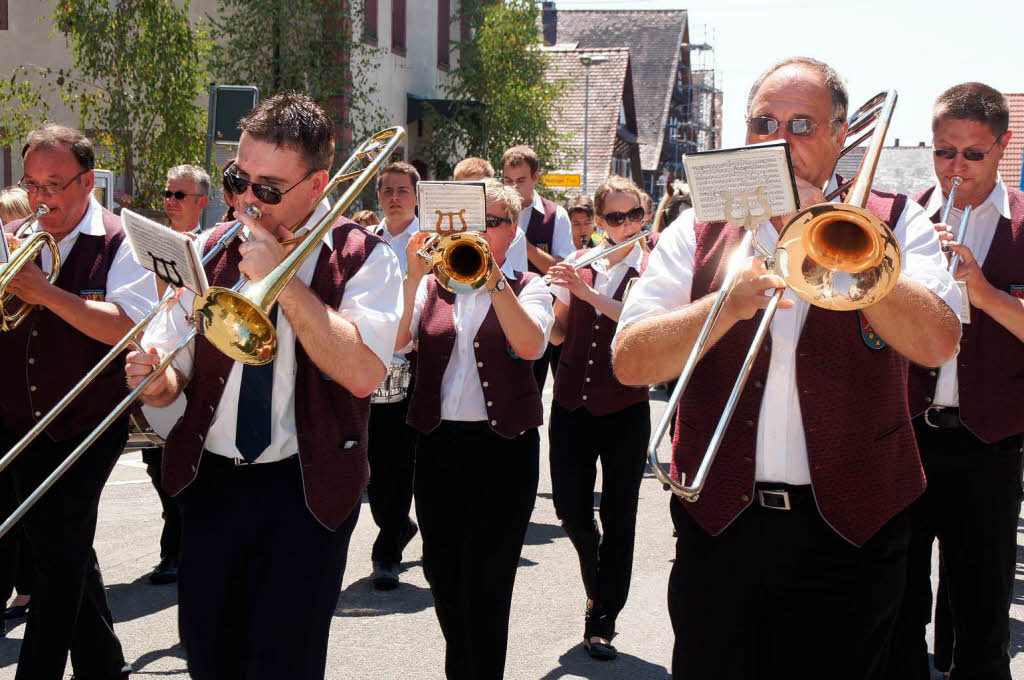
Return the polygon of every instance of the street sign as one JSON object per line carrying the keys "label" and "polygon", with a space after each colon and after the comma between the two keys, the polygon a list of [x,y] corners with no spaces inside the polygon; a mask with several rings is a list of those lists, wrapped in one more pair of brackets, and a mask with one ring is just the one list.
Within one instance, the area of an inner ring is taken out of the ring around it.
{"label": "street sign", "polygon": [[547,173],[542,176],[541,181],[544,186],[558,188],[581,188],[581,175],[577,173]]}

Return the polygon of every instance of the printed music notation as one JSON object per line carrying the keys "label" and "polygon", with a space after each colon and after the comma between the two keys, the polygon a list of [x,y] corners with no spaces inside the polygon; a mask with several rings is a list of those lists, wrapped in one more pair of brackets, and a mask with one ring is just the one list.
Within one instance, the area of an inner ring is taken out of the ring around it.
{"label": "printed music notation", "polygon": [[420,181],[417,185],[418,203],[421,231],[447,233],[456,233],[469,230],[484,231],[486,216],[486,202],[484,184],[480,182]]}
{"label": "printed music notation", "polygon": [[721,149],[684,155],[683,161],[691,191],[696,220],[700,222],[728,221],[730,207],[734,212],[736,207],[728,206],[725,196],[737,197],[758,194],[768,199],[771,215],[787,215],[797,211],[799,203],[788,145],[784,140],[730,149]]}
{"label": "printed music notation", "polygon": [[199,296],[204,295],[209,287],[208,281],[193,239],[170,228],[126,209],[121,214],[124,229],[131,245],[135,261],[142,266],[170,285],[187,288]]}

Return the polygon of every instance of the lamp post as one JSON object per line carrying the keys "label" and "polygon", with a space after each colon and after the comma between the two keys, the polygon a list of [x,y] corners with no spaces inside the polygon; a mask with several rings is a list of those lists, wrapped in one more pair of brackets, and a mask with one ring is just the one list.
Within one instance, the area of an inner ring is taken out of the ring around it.
{"label": "lamp post", "polygon": [[588,167],[589,117],[589,87],[590,67],[594,64],[599,64],[607,62],[609,58],[605,55],[601,54],[582,54],[580,57],[580,63],[584,66],[585,72],[585,100],[584,119],[583,172],[582,184],[583,186],[583,193],[588,193]]}

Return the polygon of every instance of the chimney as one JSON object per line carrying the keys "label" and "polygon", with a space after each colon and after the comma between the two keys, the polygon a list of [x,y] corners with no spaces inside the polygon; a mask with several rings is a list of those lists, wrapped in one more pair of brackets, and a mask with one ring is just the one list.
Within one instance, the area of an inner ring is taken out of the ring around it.
{"label": "chimney", "polygon": [[895,137],[894,146],[896,148],[900,147],[900,139]]}
{"label": "chimney", "polygon": [[542,26],[544,43],[549,46],[557,44],[557,12],[554,1],[546,1],[542,3]]}
{"label": "chimney", "polygon": [[923,148],[925,147],[925,143],[924,141],[920,141],[918,145],[919,148]]}

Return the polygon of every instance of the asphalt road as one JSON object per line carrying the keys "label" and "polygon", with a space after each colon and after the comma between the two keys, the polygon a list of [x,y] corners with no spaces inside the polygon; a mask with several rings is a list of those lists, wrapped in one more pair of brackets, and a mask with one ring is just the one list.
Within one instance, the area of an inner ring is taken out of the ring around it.
{"label": "asphalt road", "polygon": [[[518,680],[559,680],[564,678],[662,680],[669,677],[672,636],[664,599],[674,546],[668,511],[669,493],[648,473],[641,488],[634,566],[629,600],[618,621],[619,636],[614,641],[621,654],[615,662],[595,662],[580,647],[585,599],[574,551],[556,518],[551,500],[546,434],[542,436],[542,459],[539,491],[518,574],[511,618],[506,678]],[[145,578],[159,560],[160,505],[137,452],[123,455],[103,494],[96,543],[117,631],[138,677],[187,678],[183,651],[177,640],[176,586],[151,586]],[[422,678],[443,678],[443,640],[432,609],[432,598],[421,568],[419,536],[407,548],[401,588],[386,594],[374,591],[369,581],[371,545],[376,531],[365,505],[350,546],[349,563],[331,631],[327,678],[331,680]],[[1013,676],[1024,679],[1024,525],[1022,521],[1012,628]],[[22,619],[0,642],[0,680],[13,679],[24,624]],[[655,395],[651,416],[658,418],[663,406],[664,395]],[[288,592],[281,592],[280,607],[288,606]],[[481,479],[481,485],[500,481]],[[545,399],[550,400],[550,379]]]}

